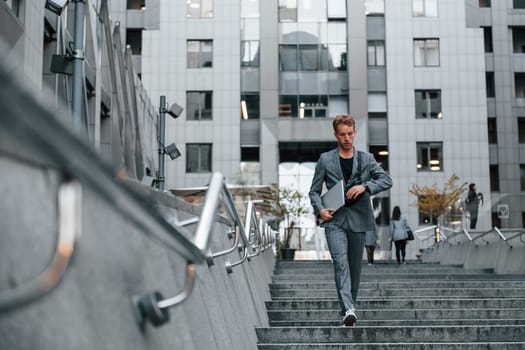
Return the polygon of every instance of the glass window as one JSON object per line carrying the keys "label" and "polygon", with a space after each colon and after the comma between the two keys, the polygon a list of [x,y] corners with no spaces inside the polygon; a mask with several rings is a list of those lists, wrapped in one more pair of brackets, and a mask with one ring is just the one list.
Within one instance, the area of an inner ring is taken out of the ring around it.
{"label": "glass window", "polygon": [[520,164],[520,187],[521,191],[525,191],[525,164]]}
{"label": "glass window", "polygon": [[127,29],[126,30],[126,45],[130,45],[131,51],[133,55],[139,55],[141,54],[142,44],[142,29],[135,29],[129,28]]}
{"label": "glass window", "polygon": [[213,67],[213,40],[187,40],[187,68],[194,68]]}
{"label": "glass window", "polygon": [[336,19],[337,18],[346,18],[346,1],[344,0],[327,0],[327,14],[329,19],[332,18]]}
{"label": "glass window", "polygon": [[495,165],[490,165],[490,187],[491,191],[499,191],[499,168],[497,164]]}
{"label": "glass window", "polygon": [[247,19],[241,19],[241,40],[259,40],[260,38],[260,23],[259,19],[254,19],[251,18]]}
{"label": "glass window", "polygon": [[368,109],[369,113],[382,113],[387,111],[387,100],[386,93],[382,92],[369,92],[368,95]]}
{"label": "glass window", "polygon": [[186,173],[200,173],[211,172],[212,156],[212,143],[187,143],[186,146]]}
{"label": "glass window", "polygon": [[[497,144],[497,119],[492,117],[488,119],[488,124],[487,122],[488,128],[488,140],[489,144]],[[521,134],[521,126],[519,122],[518,122],[519,126],[518,128],[520,133],[520,144],[521,142],[521,135],[523,135],[523,143],[525,143],[525,121],[524,119],[523,128],[523,134]],[[520,117],[518,120],[519,121]]]}
{"label": "glass window", "polygon": [[441,102],[441,90],[415,90],[415,106],[416,118],[435,119],[442,119]]}
{"label": "glass window", "polygon": [[187,0],[187,12],[186,16],[189,18],[206,18],[213,17],[213,0]]}
{"label": "glass window", "polygon": [[378,15],[383,16],[384,14],[384,0],[366,0],[365,7],[365,11],[366,15],[373,15],[377,16]]}
{"label": "glass window", "polygon": [[259,147],[241,147],[241,161],[244,162],[259,162],[260,159],[259,154]]}
{"label": "glass window", "polygon": [[417,142],[417,171],[443,171],[442,146],[442,142]]}
{"label": "glass window", "polygon": [[127,9],[138,10],[140,10],[145,9],[146,5],[145,4],[145,0],[127,0]]}
{"label": "glass window", "polygon": [[241,0],[241,18],[258,18],[260,17],[259,4],[259,0]]}
{"label": "glass window", "polygon": [[280,29],[280,34],[279,43],[282,44],[296,44],[297,42],[298,24],[296,23],[282,23],[279,25]]}
{"label": "glass window", "polygon": [[382,40],[368,40],[368,66],[385,66],[385,46],[384,48],[385,42]]}
{"label": "glass window", "polygon": [[482,8],[491,7],[491,0],[479,0],[479,7]]}
{"label": "glass window", "polygon": [[13,13],[18,17],[20,17],[21,7],[21,3],[20,5],[21,0],[4,0],[4,2],[7,6],[7,7],[11,9],[12,13]]}
{"label": "glass window", "polygon": [[414,66],[439,66],[439,39],[414,39]]}
{"label": "glass window", "polygon": [[348,113],[348,95],[299,95],[281,95],[279,102],[279,116],[282,117],[307,118],[316,118],[335,117],[337,114]]}
{"label": "glass window", "polygon": [[413,16],[418,17],[437,17],[438,11],[437,4],[437,0],[413,0]]}
{"label": "glass window", "polygon": [[525,73],[516,73],[514,74],[515,84],[515,97],[518,98],[525,98]]}
{"label": "glass window", "polygon": [[279,116],[282,117],[297,117],[298,115],[297,100],[297,96],[295,95],[280,95],[279,100]]}
{"label": "glass window", "polygon": [[319,49],[318,45],[299,45],[299,70],[306,71],[310,71],[319,70],[320,66],[320,60]]}
{"label": "glass window", "polygon": [[514,53],[525,53],[525,26],[517,26],[512,28],[513,50]]}
{"label": "glass window", "polygon": [[[329,44],[327,50],[328,48],[328,70],[333,71],[347,71],[347,58],[346,45]],[[325,50],[323,46],[323,53]]]}
{"label": "glass window", "polygon": [[280,71],[296,71],[298,67],[297,54],[297,45],[280,45],[279,49],[280,53],[279,55],[280,67]]}
{"label": "glass window", "polygon": [[284,22],[296,22],[297,20],[297,0],[279,0],[279,21]]}
{"label": "glass window", "polygon": [[339,44],[346,44],[347,40],[347,30],[346,23],[336,22],[331,22],[327,23],[327,41],[328,43]]}
{"label": "glass window", "polygon": [[[525,117],[519,117],[517,118],[518,122],[518,129],[519,143],[521,144],[525,144]],[[497,118],[492,118],[495,119]]]}
{"label": "glass window", "polygon": [[525,0],[513,0],[513,8],[516,9],[525,9]]}
{"label": "glass window", "polygon": [[212,91],[188,91],[186,94],[187,99],[186,102],[186,112],[187,120],[212,120],[212,106],[213,96]]}
{"label": "glass window", "polygon": [[486,72],[486,93],[487,97],[495,97],[495,89],[494,72]]}
{"label": "glass window", "polygon": [[259,67],[259,41],[241,41],[241,67]]}
{"label": "glass window", "polygon": [[335,118],[336,116],[340,114],[344,114],[348,113],[349,109],[348,102],[348,96],[346,95],[330,95],[329,98],[329,117]]}
{"label": "glass window", "polygon": [[484,38],[484,52],[489,53],[493,52],[493,46],[492,41],[493,43],[492,36],[492,27],[481,27],[483,28]]}
{"label": "glass window", "polygon": [[428,214],[423,213],[419,211],[418,213],[419,215],[419,224],[422,225],[437,225],[438,223],[438,218],[436,217],[431,216]]}
{"label": "glass window", "polygon": [[307,22],[323,22],[327,21],[327,16],[326,1],[312,0],[297,0],[297,13],[298,21]]}
{"label": "glass window", "polygon": [[318,95],[300,95],[299,98],[299,118],[323,117],[327,117],[328,101],[328,97],[325,95],[320,96]]}
{"label": "glass window", "polygon": [[260,109],[260,98],[259,93],[245,93],[241,95],[241,118],[246,120],[247,119],[259,119]]}

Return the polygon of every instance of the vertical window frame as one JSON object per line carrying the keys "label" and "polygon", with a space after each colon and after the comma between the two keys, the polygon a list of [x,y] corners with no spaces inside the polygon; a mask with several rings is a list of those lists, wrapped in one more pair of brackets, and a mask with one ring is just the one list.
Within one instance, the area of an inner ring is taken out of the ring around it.
{"label": "vertical window frame", "polygon": [[[187,68],[192,69],[213,68],[213,39],[187,39],[186,53],[187,63]],[[209,52],[205,50],[207,47],[207,43],[211,49],[211,61],[206,61],[206,57]],[[198,50],[194,51],[189,51],[194,44],[198,44]],[[209,62],[209,65],[206,63]]]}
{"label": "vertical window frame", "polygon": [[[440,89],[419,89],[415,91],[415,113],[416,119],[442,119],[442,95]],[[423,96],[422,100],[426,108],[424,112],[420,113],[418,111],[418,95],[420,92]],[[439,103],[439,111],[434,111],[433,108],[434,105],[432,100],[432,94],[439,94],[437,99],[436,104]],[[435,117],[432,116],[435,114]]]}
{"label": "vertical window frame", "polygon": [[[417,166],[417,172],[444,172],[443,151],[443,142],[434,142],[416,142]],[[437,152],[437,158],[435,157]]]}
{"label": "vertical window frame", "polygon": [[[440,67],[440,42],[439,38],[413,38],[413,51],[414,67]],[[430,63],[431,54],[430,51],[434,48],[430,45],[432,41],[437,43],[437,63],[435,64]],[[416,43],[422,43],[421,49],[423,54],[421,55],[422,63],[418,63],[418,57],[416,54],[418,53],[419,47]]]}
{"label": "vertical window frame", "polygon": [[[213,155],[213,143],[186,143],[186,173],[209,173],[212,171]],[[196,168],[192,168],[192,164],[189,162],[194,161],[194,157],[197,157],[197,161]],[[206,152],[209,154],[202,154]],[[198,153],[194,153],[195,150]]]}
{"label": "vertical window frame", "polygon": [[[186,93],[186,119],[189,121],[196,121],[213,120],[213,91],[205,90],[187,90]],[[192,102],[195,100],[200,101],[195,104],[197,108],[193,108],[194,103]],[[210,105],[208,109],[206,105],[208,100],[210,101]],[[200,102],[202,99],[205,101],[202,105]],[[194,112],[198,112],[196,116]],[[192,97],[192,99],[189,98]]]}

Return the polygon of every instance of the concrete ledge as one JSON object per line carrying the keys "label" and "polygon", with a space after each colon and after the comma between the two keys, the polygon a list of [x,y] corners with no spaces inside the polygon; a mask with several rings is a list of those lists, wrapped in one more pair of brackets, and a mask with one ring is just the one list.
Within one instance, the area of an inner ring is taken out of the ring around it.
{"label": "concrete ledge", "polygon": [[[157,329],[148,324],[142,332],[136,321],[131,298],[158,290],[166,297],[174,296],[183,288],[186,260],[136,228],[88,189],[83,187],[82,210],[82,234],[70,267],[58,287],[46,296],[22,308],[0,315],[0,349],[34,349],[45,350],[68,349],[88,350],[97,349],[256,349],[256,335],[254,326],[268,326],[268,320],[264,302],[270,299],[269,288],[275,257],[270,250],[234,268],[233,274],[228,274],[224,266],[226,260],[235,261],[239,259],[237,252],[216,259],[213,266],[198,265],[194,290],[186,301],[169,311],[171,321]],[[24,283],[39,274],[48,262],[54,249],[57,227],[56,196],[60,175],[57,171],[45,167],[0,156],[0,168],[4,170],[0,187],[3,199],[0,205],[0,220],[2,227],[0,238],[0,292]],[[176,215],[180,218],[199,212],[198,208],[187,206],[167,194],[145,189],[150,192],[149,199],[169,209],[169,215]],[[226,225],[216,221],[211,238],[212,251],[224,250],[233,243],[226,236]]]}
{"label": "concrete ledge", "polygon": [[[422,254],[422,261],[429,263],[439,263],[444,265],[457,264],[463,265],[464,269],[492,269],[499,274],[504,274],[525,273],[525,243],[518,237],[506,242],[497,236],[493,235],[474,241],[469,241],[464,238],[454,241],[449,242],[445,241],[430,248]],[[525,234],[521,237],[525,237]]]}

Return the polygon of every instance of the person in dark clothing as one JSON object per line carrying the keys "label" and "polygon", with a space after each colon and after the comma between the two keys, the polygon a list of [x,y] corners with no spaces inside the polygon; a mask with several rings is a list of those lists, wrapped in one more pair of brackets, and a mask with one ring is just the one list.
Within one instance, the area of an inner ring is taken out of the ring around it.
{"label": "person in dark clothing", "polygon": [[406,264],[405,258],[406,254],[406,245],[408,236],[407,232],[408,224],[407,219],[401,215],[401,211],[399,206],[395,206],[393,210],[392,216],[390,224],[390,239],[394,242],[396,250],[396,259],[399,265],[400,263]]}
{"label": "person in dark clothing", "polygon": [[467,210],[470,214],[470,229],[475,229],[477,224],[478,216],[479,205],[483,200],[483,196],[481,193],[477,193],[476,183],[469,184],[469,189],[466,200],[466,206]]}

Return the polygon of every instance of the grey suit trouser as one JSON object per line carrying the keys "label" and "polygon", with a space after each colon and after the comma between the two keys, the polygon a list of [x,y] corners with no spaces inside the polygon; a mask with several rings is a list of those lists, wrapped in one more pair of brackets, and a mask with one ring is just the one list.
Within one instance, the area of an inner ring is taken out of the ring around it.
{"label": "grey suit trouser", "polygon": [[365,237],[365,232],[353,232],[348,229],[330,227],[326,227],[325,232],[328,246],[333,262],[335,277],[335,282],[342,313],[343,314],[348,310],[354,310],[355,306],[360,282],[361,268]]}

